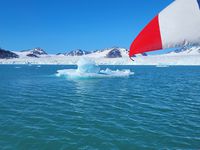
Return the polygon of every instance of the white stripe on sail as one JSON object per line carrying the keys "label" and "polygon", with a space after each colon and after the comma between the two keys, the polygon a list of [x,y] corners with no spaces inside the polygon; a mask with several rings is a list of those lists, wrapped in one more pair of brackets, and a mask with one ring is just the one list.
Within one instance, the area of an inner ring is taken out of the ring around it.
{"label": "white stripe on sail", "polygon": [[179,46],[194,44],[200,44],[200,11],[199,6],[197,2],[197,0],[175,0],[174,2],[165,9],[159,14],[159,21],[163,48],[169,48]]}

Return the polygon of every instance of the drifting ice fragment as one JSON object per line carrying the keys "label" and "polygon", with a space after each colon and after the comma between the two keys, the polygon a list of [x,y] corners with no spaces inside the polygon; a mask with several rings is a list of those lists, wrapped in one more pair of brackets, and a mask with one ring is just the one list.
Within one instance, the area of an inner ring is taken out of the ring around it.
{"label": "drifting ice fragment", "polygon": [[95,64],[95,62],[91,60],[81,59],[77,64],[78,68],[76,69],[70,69],[58,70],[56,75],[59,77],[62,76],[73,79],[88,78],[97,78],[114,77],[127,77],[134,74],[134,73],[129,70],[112,70],[107,68],[106,70],[100,70],[100,68],[99,66]]}

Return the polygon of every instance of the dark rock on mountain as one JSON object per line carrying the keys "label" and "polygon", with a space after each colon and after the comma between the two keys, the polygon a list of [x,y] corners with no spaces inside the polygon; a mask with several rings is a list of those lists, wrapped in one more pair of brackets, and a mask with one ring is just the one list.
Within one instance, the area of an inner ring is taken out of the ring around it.
{"label": "dark rock on mountain", "polygon": [[20,57],[16,54],[12,52],[5,50],[4,50],[0,48],[0,59],[9,59],[14,58],[18,58]]}
{"label": "dark rock on mountain", "polygon": [[[148,54],[146,53],[141,53],[142,56],[148,56]],[[133,57],[137,57],[139,55],[137,54],[135,55],[131,56]]]}
{"label": "dark rock on mountain", "polygon": [[109,52],[106,56],[106,58],[121,58],[122,57],[121,53],[119,49],[114,48],[114,49]]}
{"label": "dark rock on mountain", "polygon": [[79,49],[75,50],[69,52],[64,55],[68,56],[81,56],[85,55],[90,54],[90,52]]}
{"label": "dark rock on mountain", "polygon": [[65,55],[62,53],[58,53],[55,55]]}
{"label": "dark rock on mountain", "polygon": [[179,49],[174,50],[175,53],[180,53],[185,51],[188,50],[189,47],[185,47],[187,46],[183,47]]}
{"label": "dark rock on mountain", "polygon": [[25,50],[24,50],[20,52],[24,52],[28,53],[27,56],[29,55],[29,57],[30,57],[34,56],[32,57],[37,56],[38,57],[42,55],[47,55],[47,53],[41,48],[33,48],[35,49]]}
{"label": "dark rock on mountain", "polygon": [[32,57],[39,58],[37,55],[33,54],[28,54],[25,56]]}
{"label": "dark rock on mountain", "polygon": [[178,53],[179,53],[187,51],[187,53],[190,53],[195,50],[196,52],[197,50],[200,54],[200,47],[198,46],[185,46],[185,47],[178,49],[173,52]]}
{"label": "dark rock on mountain", "polygon": [[175,50],[167,53],[168,54],[173,53],[175,53],[180,54],[178,53],[182,54],[180,53],[186,53],[190,54],[193,53],[200,54],[200,46],[196,45],[192,46],[185,46],[181,48]]}

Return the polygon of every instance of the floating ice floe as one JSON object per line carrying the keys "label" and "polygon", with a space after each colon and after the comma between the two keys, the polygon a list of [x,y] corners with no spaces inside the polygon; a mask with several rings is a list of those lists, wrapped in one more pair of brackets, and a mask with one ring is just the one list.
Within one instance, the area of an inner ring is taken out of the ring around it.
{"label": "floating ice floe", "polygon": [[58,70],[56,75],[59,77],[63,76],[69,78],[95,78],[112,77],[127,77],[134,74],[134,72],[130,72],[132,71],[127,69],[125,70],[113,70],[109,69],[101,70],[99,66],[95,64],[95,62],[91,60],[85,59],[81,59],[77,64],[78,68],[76,69],[70,69]]}

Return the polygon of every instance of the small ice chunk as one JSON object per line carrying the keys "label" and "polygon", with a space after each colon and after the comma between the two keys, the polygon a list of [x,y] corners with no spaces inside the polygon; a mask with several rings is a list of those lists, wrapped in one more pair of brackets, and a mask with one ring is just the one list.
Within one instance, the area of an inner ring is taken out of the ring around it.
{"label": "small ice chunk", "polygon": [[97,66],[95,62],[89,59],[82,59],[78,61],[77,65],[78,67],[77,71],[81,73],[99,73],[100,71],[100,67],[98,65]]}

